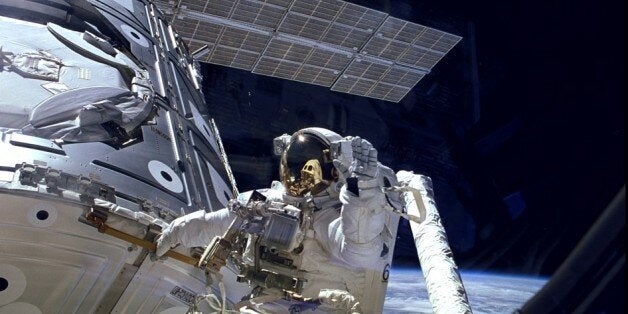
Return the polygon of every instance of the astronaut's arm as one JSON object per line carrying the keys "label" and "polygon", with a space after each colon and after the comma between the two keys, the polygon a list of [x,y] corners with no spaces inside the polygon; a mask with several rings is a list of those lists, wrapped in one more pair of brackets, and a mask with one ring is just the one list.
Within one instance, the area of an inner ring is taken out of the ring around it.
{"label": "astronaut's arm", "polygon": [[338,171],[341,179],[345,182],[340,192],[340,200],[342,204],[341,217],[329,225],[328,234],[332,253],[349,264],[368,269],[376,263],[383,250],[383,240],[380,235],[385,225],[385,195],[381,188],[380,165],[377,161],[377,150],[367,141],[358,137],[345,138],[346,143],[351,143],[351,150],[347,149],[340,158],[334,160],[334,165]]}
{"label": "astronaut's arm", "polygon": [[380,189],[360,190],[360,195],[358,196],[351,192],[344,185],[339,196],[342,203],[341,216],[329,225],[328,230],[330,249],[333,255],[350,265],[363,268],[372,268],[378,265],[378,259],[383,250],[383,239],[380,235],[384,228],[385,224],[385,212],[383,208],[385,200],[385,196]]}
{"label": "astronaut's arm", "polygon": [[173,247],[180,244],[186,247],[206,246],[213,237],[221,235],[226,231],[233,220],[235,216],[226,208],[217,211],[207,213],[203,209],[180,217],[172,221],[168,227],[164,230],[157,240],[156,256],[161,256]]}

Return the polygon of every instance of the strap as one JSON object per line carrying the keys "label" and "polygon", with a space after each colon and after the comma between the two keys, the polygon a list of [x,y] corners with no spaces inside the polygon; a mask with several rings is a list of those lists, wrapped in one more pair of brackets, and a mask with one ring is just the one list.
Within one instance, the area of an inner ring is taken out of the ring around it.
{"label": "strap", "polygon": [[234,309],[238,311],[239,311],[244,307],[252,306],[257,303],[265,303],[275,301],[281,299],[282,299],[282,295],[278,293],[274,293],[274,294],[263,295],[247,299],[239,302],[234,305]]}

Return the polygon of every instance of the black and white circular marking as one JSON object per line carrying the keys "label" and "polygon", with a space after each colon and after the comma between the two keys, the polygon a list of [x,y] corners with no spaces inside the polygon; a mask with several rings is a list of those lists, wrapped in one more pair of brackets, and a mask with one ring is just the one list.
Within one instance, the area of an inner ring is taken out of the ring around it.
{"label": "black and white circular marking", "polygon": [[126,38],[142,46],[148,48],[149,46],[149,40],[138,31],[128,25],[124,24],[120,26]]}
{"label": "black and white circular marking", "polygon": [[27,218],[30,223],[35,226],[44,228],[50,226],[54,224],[57,218],[58,214],[58,209],[50,203],[39,203],[34,206],[28,210],[27,214]]}
{"label": "black and white circular marking", "polygon": [[0,264],[0,306],[8,304],[16,300],[24,293],[26,286],[26,278],[20,269],[12,265],[8,264]]}
{"label": "black and white circular marking", "polygon": [[43,313],[38,307],[32,304],[24,302],[16,302],[1,306],[0,307],[0,313],[22,313],[35,314],[39,314]]}
{"label": "black and white circular marking", "polygon": [[160,161],[155,160],[151,160],[148,164],[149,171],[155,180],[161,185],[172,192],[179,193],[183,192],[184,187],[183,183],[175,171],[164,163]]}
{"label": "black and white circular marking", "polygon": [[8,280],[3,277],[0,277],[0,292],[1,292],[7,289],[8,287]]}

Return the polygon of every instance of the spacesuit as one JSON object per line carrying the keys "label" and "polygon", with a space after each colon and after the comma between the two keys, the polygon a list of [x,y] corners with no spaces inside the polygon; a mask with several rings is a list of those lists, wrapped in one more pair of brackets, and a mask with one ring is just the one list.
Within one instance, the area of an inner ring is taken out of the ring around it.
{"label": "spacesuit", "polygon": [[[377,162],[377,150],[367,141],[358,137],[342,137],[334,132],[319,128],[307,128],[293,134],[275,139],[275,153],[281,153],[280,182],[274,181],[269,189],[258,190],[267,200],[298,210],[299,224],[294,233],[286,232],[287,227],[283,227],[281,234],[291,234],[290,238],[270,249],[250,239],[243,257],[247,264],[264,263],[264,268],[300,280],[299,301],[311,300],[307,302],[287,301],[281,287],[268,287],[255,290],[246,302],[236,305],[236,309],[269,312],[295,310],[295,305],[302,305],[301,311],[315,307],[317,311],[337,311],[351,313],[364,312],[359,303],[366,297],[364,291],[370,288],[368,271],[379,270],[383,259],[388,259],[393,250],[386,245],[386,198],[382,188],[385,181],[382,174],[387,168]],[[161,256],[171,248],[179,244],[188,247],[206,246],[212,239],[225,233],[234,219],[234,211],[227,208],[212,212],[198,211],[175,219],[157,240],[157,256]],[[250,198],[252,191],[238,195],[239,200]]]}

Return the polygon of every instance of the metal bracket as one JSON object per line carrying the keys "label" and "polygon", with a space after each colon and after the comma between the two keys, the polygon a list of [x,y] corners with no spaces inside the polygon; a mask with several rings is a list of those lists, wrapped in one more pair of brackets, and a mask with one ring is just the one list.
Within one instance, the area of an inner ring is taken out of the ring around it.
{"label": "metal bracket", "polygon": [[[156,244],[152,242],[134,236],[106,225],[107,218],[107,214],[102,211],[106,209],[94,205],[84,218],[79,220],[88,224],[98,229],[99,232],[107,234],[122,240],[139,246],[153,252],[156,250]],[[198,259],[170,250],[163,255],[180,261],[190,265],[195,266],[199,263]]]}
{"label": "metal bracket", "polygon": [[98,198],[112,202],[115,202],[115,189],[108,185],[96,181],[88,177],[69,174],[56,169],[26,163],[16,166],[19,171],[19,181],[22,185],[35,187],[39,184],[45,184],[49,192],[59,192],[62,190],[72,191],[81,194],[82,197],[89,199]]}

